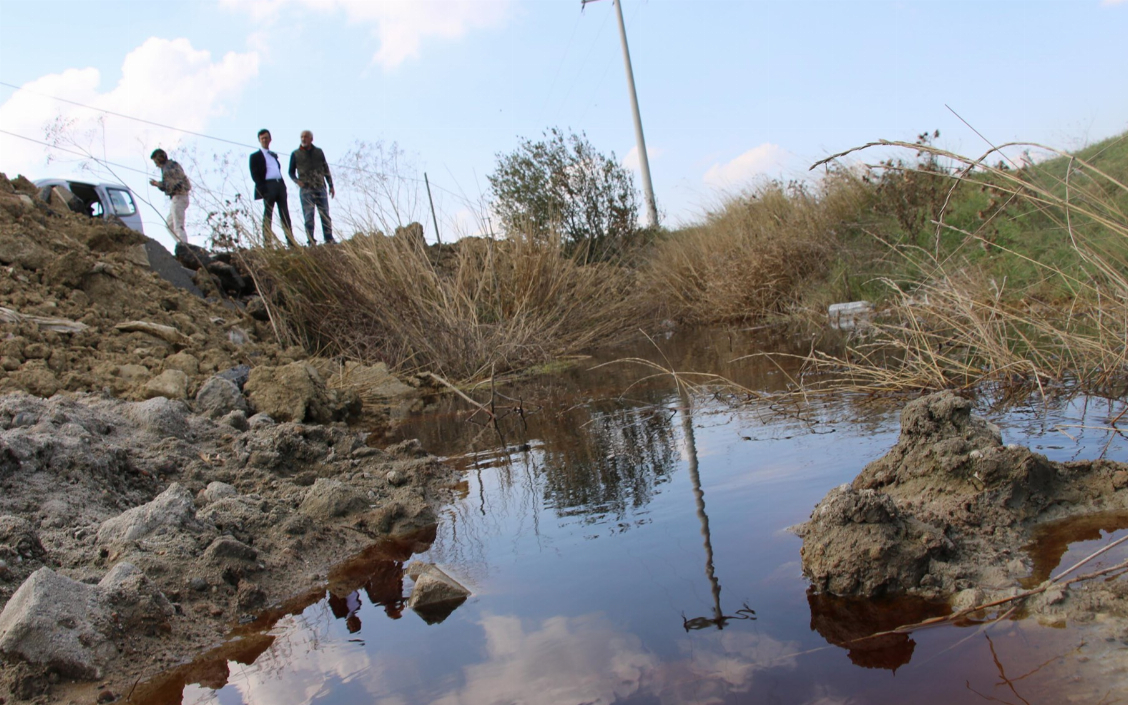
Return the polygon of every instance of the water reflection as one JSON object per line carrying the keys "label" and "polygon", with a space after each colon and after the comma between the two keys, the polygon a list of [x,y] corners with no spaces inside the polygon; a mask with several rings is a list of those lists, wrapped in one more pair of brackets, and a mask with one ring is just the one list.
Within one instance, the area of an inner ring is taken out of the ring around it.
{"label": "water reflection", "polygon": [[[1033,561],[1031,575],[1022,582],[1023,587],[1032,588],[1046,581],[1060,564],[1063,558],[1072,545],[1102,539],[1102,533],[1109,534],[1128,528],[1128,514],[1120,512],[1104,512],[1085,516],[1074,517],[1044,525],[1035,530],[1028,545],[1024,549]],[[1098,568],[1093,564],[1092,569]]]}
{"label": "water reflection", "polygon": [[851,662],[865,668],[895,670],[910,662],[917,644],[909,634],[891,634],[873,635],[910,624],[915,624],[930,618],[950,614],[950,607],[946,604],[937,604],[914,598],[879,599],[842,598],[808,591],[807,597],[811,615],[810,629],[817,632],[830,644],[846,649]]}
{"label": "water reflection", "polygon": [[[403,565],[412,555],[426,550],[435,538],[435,526],[402,539],[379,542],[335,567],[329,574],[326,587],[296,596],[278,608],[267,610],[253,622],[234,629],[227,642],[190,663],[136,688],[129,701],[151,705],[176,705],[183,702],[203,702],[211,699],[207,691],[220,691],[230,686],[233,666],[245,677],[248,667],[267,674],[292,667],[294,661],[305,661],[311,652],[332,649],[328,626],[331,620],[344,620],[349,635],[361,632],[362,590],[372,605],[382,607],[387,618],[398,619],[403,611]],[[304,625],[304,629],[285,628],[280,636],[275,629],[288,622]],[[278,702],[295,702],[300,700],[278,700]]]}
{"label": "water reflection", "polygon": [[682,420],[682,431],[687,453],[687,469],[692,485],[697,516],[700,522],[705,552],[705,571],[713,601],[713,617],[696,617],[688,620],[682,613],[683,627],[686,631],[705,629],[712,626],[722,630],[730,620],[755,620],[755,612],[746,603],[732,615],[724,615],[721,605],[721,585],[715,573],[713,548],[708,516],[705,510],[704,492],[702,488],[692,414],[692,400],[684,388],[679,384],[680,413]]}
{"label": "water reflection", "polygon": [[[897,437],[895,410],[848,399],[810,410],[730,408],[717,399],[679,392],[668,377],[639,381],[648,372],[619,366],[593,368],[595,361],[557,375],[505,386],[506,404],[522,408],[491,425],[469,423],[466,403],[447,398],[402,433],[465,469],[460,501],[447,508],[437,534],[406,549],[378,548],[334,570],[325,587],[239,633],[238,641],[179,674],[173,702],[264,703],[569,703],[644,704],[777,702],[802,704],[966,702],[980,694],[1014,698],[989,684],[1001,677],[986,643],[955,627],[870,639],[863,637],[945,612],[927,603],[850,601],[808,594],[797,564],[799,540],[782,529],[804,519],[829,488],[852,479],[865,464],[888,450]],[[717,338],[668,339],[654,356],[673,368],[719,371],[756,390],[780,390],[789,376],[762,358],[731,365],[731,358],[750,351],[741,341],[722,335]],[[426,557],[474,588],[474,596],[438,625],[405,615],[403,567],[413,552],[426,550]],[[1034,656],[1039,638],[1014,621],[993,630],[1007,673],[1032,673],[1018,692],[1048,683]],[[1016,421],[1051,429],[1056,421],[1030,416]]]}

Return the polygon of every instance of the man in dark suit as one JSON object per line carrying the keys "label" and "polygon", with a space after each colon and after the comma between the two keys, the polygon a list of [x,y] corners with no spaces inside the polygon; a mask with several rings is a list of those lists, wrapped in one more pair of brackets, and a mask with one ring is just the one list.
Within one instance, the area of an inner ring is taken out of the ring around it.
{"label": "man in dark suit", "polygon": [[278,204],[281,223],[287,241],[292,248],[299,246],[292,233],[291,221],[288,206],[286,188],[277,154],[268,149],[271,142],[271,135],[268,129],[261,129],[258,134],[258,140],[261,146],[260,150],[251,154],[249,162],[251,176],[255,186],[255,200],[264,200],[263,226],[264,244],[270,246],[274,244],[275,238],[272,228],[274,205]]}

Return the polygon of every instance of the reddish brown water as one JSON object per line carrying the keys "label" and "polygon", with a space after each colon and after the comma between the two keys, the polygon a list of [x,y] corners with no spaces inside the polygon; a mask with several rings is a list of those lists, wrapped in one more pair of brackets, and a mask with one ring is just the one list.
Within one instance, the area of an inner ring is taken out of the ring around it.
{"label": "reddish brown water", "polygon": [[[1085,634],[1077,628],[1051,629],[1026,620],[958,627],[948,626],[856,643],[858,637],[944,612],[923,602],[849,601],[809,595],[799,568],[800,541],[785,529],[802,521],[830,488],[850,480],[869,461],[886,452],[898,435],[896,410],[841,399],[815,409],[732,407],[715,398],[679,395],[668,377],[642,378],[652,372],[624,363],[591,369],[598,361],[586,361],[562,373],[500,388],[494,402],[504,415],[499,429],[467,420],[466,405],[449,401],[433,406],[401,430],[465,469],[463,499],[447,509],[435,533],[412,543],[379,545],[335,570],[325,591],[303,596],[243,629],[232,643],[170,676],[148,701],[177,703],[461,703],[810,703],[1063,703]],[[1128,458],[1128,442],[1091,429],[1055,430],[1055,426],[1093,425],[1102,409],[1074,404],[1052,410],[1022,409],[991,418],[1003,426],[1005,441],[1031,445],[1056,460],[1084,457]],[[791,374],[759,357],[731,365],[736,356],[756,350],[751,338],[724,333],[660,341],[661,354],[651,346],[618,352],[617,357],[646,356],[674,367],[724,373],[759,391],[780,390]],[[437,562],[474,592],[454,613],[425,620],[404,607],[403,565],[413,558]],[[1039,574],[1052,570],[1077,540],[1099,545],[1124,522],[1050,532],[1031,548]]]}

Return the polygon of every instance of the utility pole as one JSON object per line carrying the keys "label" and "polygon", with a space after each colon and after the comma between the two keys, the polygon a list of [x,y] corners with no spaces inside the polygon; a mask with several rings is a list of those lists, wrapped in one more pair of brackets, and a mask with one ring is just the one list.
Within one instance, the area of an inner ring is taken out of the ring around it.
{"label": "utility pole", "polygon": [[[632,110],[643,185],[644,198],[650,225],[654,227],[658,227],[658,215],[653,190],[643,131],[629,52],[625,27],[621,5],[621,0],[612,0],[616,8]],[[598,0],[581,0],[581,10],[588,3]]]}

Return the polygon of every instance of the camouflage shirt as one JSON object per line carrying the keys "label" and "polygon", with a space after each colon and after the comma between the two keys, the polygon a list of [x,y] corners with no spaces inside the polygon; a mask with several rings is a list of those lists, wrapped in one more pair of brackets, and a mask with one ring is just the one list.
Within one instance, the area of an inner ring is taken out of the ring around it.
{"label": "camouflage shirt", "polygon": [[189,180],[181,166],[176,162],[172,160],[168,160],[161,166],[162,180],[156,187],[170,197],[176,195],[187,194],[191,189],[191,185]]}

